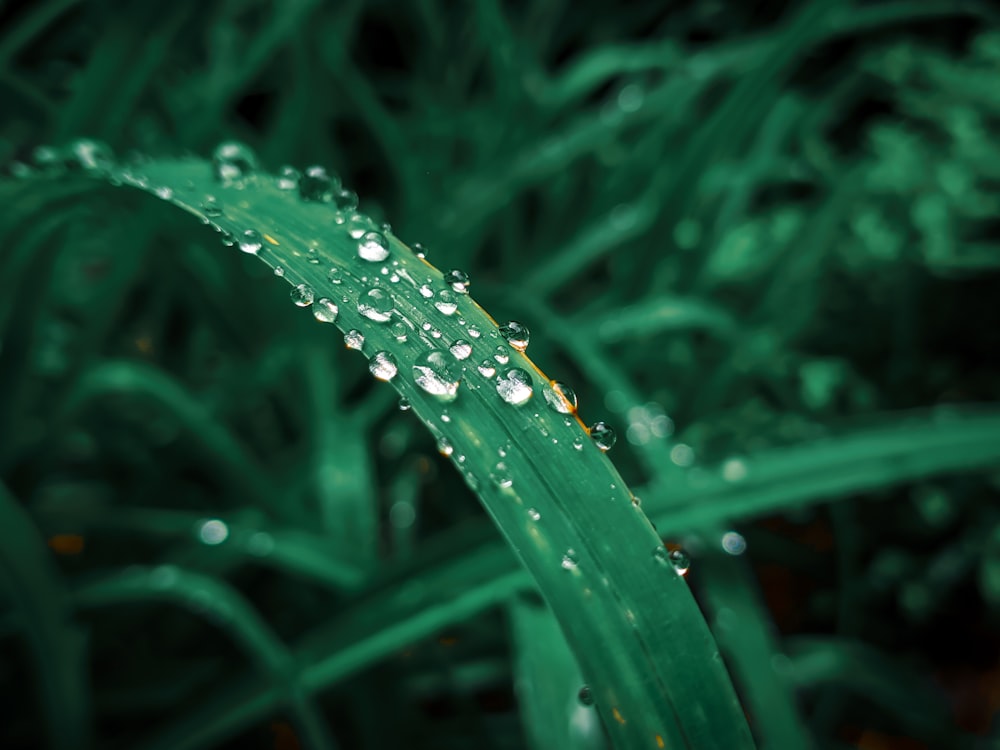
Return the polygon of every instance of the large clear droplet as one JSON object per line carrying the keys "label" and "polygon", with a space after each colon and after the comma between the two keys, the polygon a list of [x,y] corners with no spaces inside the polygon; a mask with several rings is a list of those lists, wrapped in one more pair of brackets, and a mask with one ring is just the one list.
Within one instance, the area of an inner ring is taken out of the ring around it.
{"label": "large clear droplet", "polygon": [[236,141],[227,141],[218,145],[213,154],[213,169],[216,179],[228,183],[243,181],[253,175],[257,168],[257,157],[249,146]]}
{"label": "large clear droplet", "polygon": [[496,389],[504,401],[513,405],[520,405],[526,403],[531,397],[533,393],[531,376],[525,370],[518,368],[511,368],[497,378]]}
{"label": "large clear droplet", "polygon": [[394,306],[391,295],[382,289],[372,288],[362,295],[358,302],[358,311],[365,317],[376,322],[384,323],[390,320]]}
{"label": "large clear droplet", "polygon": [[395,377],[398,371],[398,366],[392,354],[386,351],[379,351],[374,354],[369,362],[369,371],[378,379],[384,381],[390,381]]}
{"label": "large clear droplet", "polygon": [[444,282],[450,286],[456,293],[463,294],[467,294],[470,282],[469,277],[465,272],[457,269],[453,269],[444,274]]}
{"label": "large clear droplet", "polygon": [[292,288],[290,295],[292,302],[299,307],[305,307],[311,305],[315,299],[314,291],[308,284],[300,284]]}
{"label": "large clear droplet", "polygon": [[238,247],[242,252],[250,254],[257,254],[262,247],[262,238],[259,232],[253,229],[245,230],[239,240]]}
{"label": "large clear droplet", "polygon": [[543,389],[543,394],[547,404],[550,408],[559,413],[566,414],[575,413],[577,409],[577,398],[575,392],[566,384],[556,381],[552,381],[549,387]]}
{"label": "large clear droplet", "polygon": [[363,259],[370,262],[380,262],[386,260],[390,253],[389,243],[382,233],[375,231],[371,231],[366,233],[360,238],[358,246],[358,255]]}
{"label": "large clear droplet", "polygon": [[453,371],[448,357],[443,351],[433,350],[420,355],[413,366],[413,376],[416,383],[421,389],[443,401],[451,401],[456,398],[461,378]]}
{"label": "large clear droplet", "polygon": [[328,298],[324,297],[319,299],[313,307],[313,314],[317,321],[328,323],[333,323],[336,321],[339,311],[337,304]]}
{"label": "large clear droplet", "polygon": [[613,447],[616,441],[616,434],[614,430],[603,421],[598,421],[589,427],[590,436],[597,447],[603,451],[608,451]]}
{"label": "large clear droplet", "polygon": [[500,334],[511,346],[519,351],[524,352],[528,345],[530,338],[530,333],[528,327],[516,321],[510,321],[500,328]]}
{"label": "large clear droplet", "polygon": [[358,208],[359,201],[358,196],[354,191],[347,189],[342,189],[335,192],[333,198],[338,209],[342,211],[352,211]]}
{"label": "large clear droplet", "polygon": [[445,315],[453,315],[457,308],[457,303],[452,292],[446,290],[442,290],[437,293],[437,298],[434,303],[436,308]]}

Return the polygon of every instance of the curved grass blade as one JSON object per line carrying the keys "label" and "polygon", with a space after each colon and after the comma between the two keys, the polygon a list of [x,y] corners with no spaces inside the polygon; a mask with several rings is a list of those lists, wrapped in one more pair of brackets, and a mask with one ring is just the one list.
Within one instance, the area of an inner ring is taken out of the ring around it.
{"label": "curved grass blade", "polygon": [[[520,350],[506,344],[492,319],[465,294],[440,306],[423,297],[419,289],[426,284],[439,304],[449,292],[440,273],[393,237],[377,238],[378,256],[358,243],[360,235],[380,229],[365,217],[338,213],[322,203],[297,200],[264,176],[241,180],[239,186],[216,181],[210,165],[196,160],[144,162],[141,175],[128,168],[115,174],[123,183],[156,193],[237,240],[252,238],[257,255],[293,285],[293,300],[303,305],[326,297],[338,304],[337,326],[363,331],[372,372],[392,382],[432,432],[452,446],[452,458],[547,598],[592,686],[602,713],[613,717],[608,730],[616,746],[694,748],[717,743],[734,748],[753,747],[747,725],[707,627],[685,582],[655,553],[663,547],[646,518],[633,507],[631,494],[606,456],[591,443],[581,422],[543,405],[548,379]],[[506,368],[519,368],[534,387],[532,407],[518,408],[508,386],[470,367],[448,366],[440,377],[455,385],[455,400],[443,404],[435,391],[439,386],[422,387],[410,368],[420,358],[469,336],[470,325],[481,331],[473,346],[473,363],[501,348]],[[315,685],[364,656],[352,651],[343,667],[338,661],[312,664],[303,675],[307,685]],[[341,284],[328,280],[330,268],[336,269]]]}
{"label": "curved grass blade", "polygon": [[69,594],[44,542],[31,521],[4,485],[0,484],[0,585],[5,588],[14,608],[12,613],[19,630],[26,640],[38,675],[40,698],[50,746],[54,750],[69,750],[89,747],[91,743],[90,689],[83,635],[72,620]]}

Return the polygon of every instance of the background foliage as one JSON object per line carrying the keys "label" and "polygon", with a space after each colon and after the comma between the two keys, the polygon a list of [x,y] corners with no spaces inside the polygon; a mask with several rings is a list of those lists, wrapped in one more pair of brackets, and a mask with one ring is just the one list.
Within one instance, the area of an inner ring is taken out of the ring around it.
{"label": "background foliage", "polygon": [[[435,265],[468,270],[476,297],[497,318],[516,317],[531,325],[533,358],[550,374],[575,386],[587,422],[607,416],[621,435],[614,459],[668,543],[682,545],[693,560],[688,578],[722,647],[761,746],[786,747],[789,736],[827,748],[995,747],[1000,741],[1000,512],[1000,386],[997,217],[1000,206],[1000,29],[987,3],[890,1],[595,3],[255,2],[145,4],[54,0],[0,6],[0,161],[9,165],[0,218],[0,476],[3,482],[0,691],[3,745],[100,747],[551,747],[555,741],[600,747],[599,713],[577,700],[581,676],[479,504],[429,436],[330,331],[287,303],[287,288],[193,223],[111,190],[83,201],[70,185],[27,191],[16,176],[61,170],[60,152],[38,147],[88,135],[127,153],[208,155],[220,139],[236,137],[253,146],[266,168],[325,163],[407,242],[421,241]],[[253,691],[258,674],[294,685],[279,701]],[[539,695],[538,672],[555,675],[551,696]]]}

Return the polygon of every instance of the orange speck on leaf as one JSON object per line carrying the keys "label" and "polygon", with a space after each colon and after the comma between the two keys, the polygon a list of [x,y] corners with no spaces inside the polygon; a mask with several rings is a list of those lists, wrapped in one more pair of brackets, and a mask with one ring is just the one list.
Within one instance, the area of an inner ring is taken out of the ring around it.
{"label": "orange speck on leaf", "polygon": [[267,233],[263,233],[262,235],[265,240],[270,244],[275,246],[279,246],[281,244],[277,240]]}
{"label": "orange speck on leaf", "polygon": [[623,725],[627,722],[626,721],[621,714],[617,708],[618,707],[614,707],[612,711],[614,717],[616,721]]}
{"label": "orange speck on leaf", "polygon": [[665,748],[665,743],[662,736],[658,734],[655,737],[656,743],[658,748]]}

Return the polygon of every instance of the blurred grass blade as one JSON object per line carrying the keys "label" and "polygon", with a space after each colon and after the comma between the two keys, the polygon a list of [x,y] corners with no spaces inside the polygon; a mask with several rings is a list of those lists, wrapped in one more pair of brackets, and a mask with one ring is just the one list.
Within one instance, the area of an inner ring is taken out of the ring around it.
{"label": "blurred grass blade", "polygon": [[648,512],[663,534],[672,535],[680,531],[778,513],[823,500],[948,473],[989,470],[1000,465],[1000,415],[995,408],[983,407],[975,411],[943,409],[905,414],[888,425],[868,428],[798,447],[787,447],[759,453],[748,459],[732,458],[716,472],[690,476],[685,487],[651,485],[641,491]]}
{"label": "blurred grass blade", "polygon": [[12,614],[20,635],[26,640],[33,663],[49,745],[54,750],[72,750],[91,746],[90,685],[83,634],[72,620],[70,596],[48,549],[29,518],[4,486],[0,483],[0,582],[13,604]]}
{"label": "blurred grass blade", "polygon": [[[216,578],[170,566],[162,566],[146,569],[137,566],[90,581],[77,588],[73,597],[78,607],[88,608],[113,606],[133,602],[151,602],[164,601],[177,604],[207,618],[210,623],[224,631],[244,648],[261,672],[284,693],[286,677],[293,667],[292,654],[257,612],[235,589]],[[332,750],[336,746],[316,708],[295,682],[289,682],[286,696],[297,723],[306,736],[309,747],[318,750]]]}
{"label": "blurred grass blade", "polygon": [[698,535],[708,551],[697,558],[697,575],[700,593],[716,639],[733,672],[740,693],[745,699],[754,733],[760,750],[783,750],[787,748],[813,749],[815,744],[799,714],[794,693],[785,675],[776,672],[775,663],[782,656],[769,614],[757,590],[757,583],[742,559],[726,554],[719,543],[723,532],[711,528]]}
{"label": "blurred grass blade", "polygon": [[512,631],[515,654],[515,688],[528,745],[533,750],[548,750],[553,747],[569,750],[598,750],[606,746],[603,727],[594,707],[582,704],[577,696],[584,687],[584,681],[576,662],[552,613],[541,603],[522,597],[513,598],[507,609]]}

